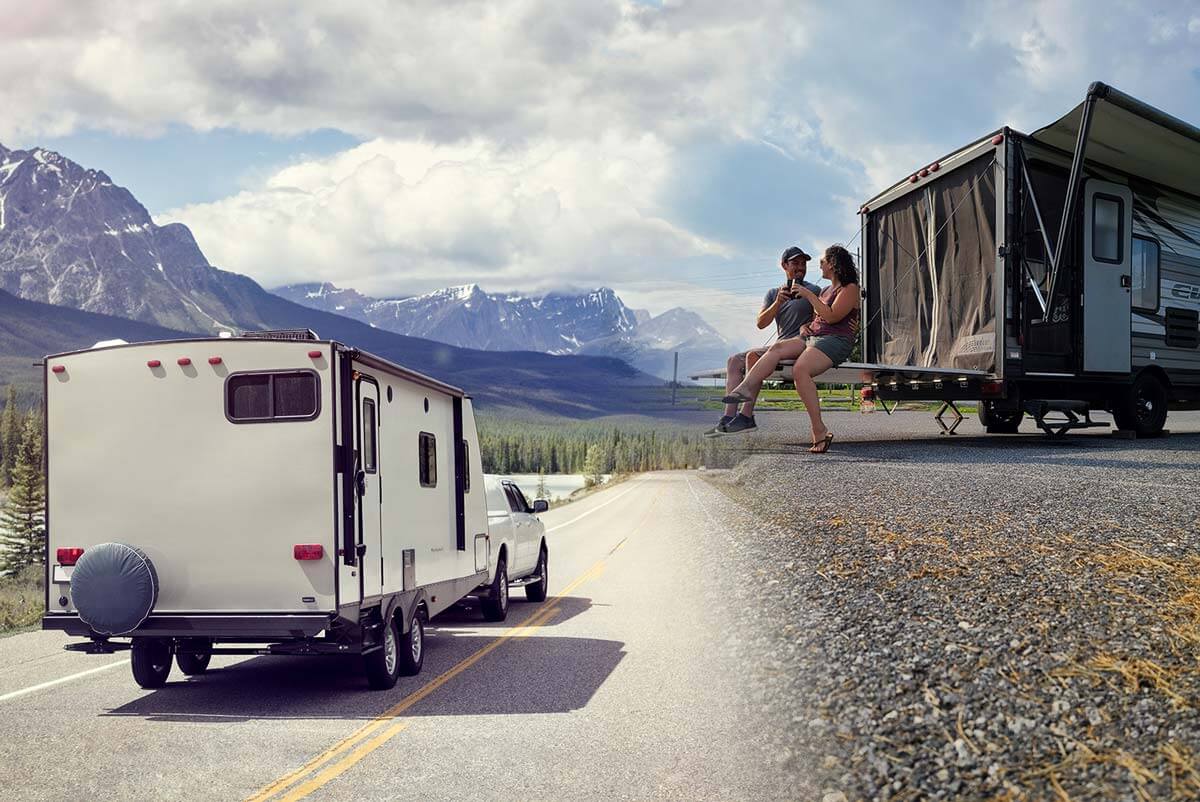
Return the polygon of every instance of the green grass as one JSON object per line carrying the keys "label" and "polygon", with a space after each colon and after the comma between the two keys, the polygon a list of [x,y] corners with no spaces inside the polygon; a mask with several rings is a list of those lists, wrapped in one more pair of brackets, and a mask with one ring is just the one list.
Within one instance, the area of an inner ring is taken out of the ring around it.
{"label": "green grass", "polygon": [[0,577],[0,633],[8,634],[30,628],[38,623],[44,610],[45,601],[44,590],[44,568],[39,565],[31,565],[16,574]]}

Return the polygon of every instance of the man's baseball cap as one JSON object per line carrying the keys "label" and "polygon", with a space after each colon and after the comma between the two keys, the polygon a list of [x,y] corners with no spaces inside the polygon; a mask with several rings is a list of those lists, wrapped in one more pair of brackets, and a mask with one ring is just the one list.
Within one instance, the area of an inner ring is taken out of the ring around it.
{"label": "man's baseball cap", "polygon": [[791,246],[784,251],[781,257],[781,262],[787,262],[796,258],[801,258],[806,261],[810,261],[812,257],[797,246]]}

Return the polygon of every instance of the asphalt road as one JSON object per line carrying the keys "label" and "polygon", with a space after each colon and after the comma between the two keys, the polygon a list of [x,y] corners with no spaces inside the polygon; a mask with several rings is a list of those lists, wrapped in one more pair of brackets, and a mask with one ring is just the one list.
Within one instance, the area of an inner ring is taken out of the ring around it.
{"label": "asphalt road", "polygon": [[454,609],[432,621],[423,673],[388,692],[369,692],[353,658],[215,657],[207,676],[187,679],[176,670],[165,688],[147,692],[136,687],[124,656],[90,656],[62,651],[62,633],[33,632],[0,639],[0,787],[7,798],[468,800],[551,799],[776,799],[790,796],[776,756],[758,742],[764,721],[742,702],[751,695],[739,677],[737,652],[711,571],[714,528],[695,503],[695,478],[680,473],[642,476],[541,516],[549,531],[552,598],[541,604],[527,603],[517,590],[508,622],[486,625],[475,610]]}

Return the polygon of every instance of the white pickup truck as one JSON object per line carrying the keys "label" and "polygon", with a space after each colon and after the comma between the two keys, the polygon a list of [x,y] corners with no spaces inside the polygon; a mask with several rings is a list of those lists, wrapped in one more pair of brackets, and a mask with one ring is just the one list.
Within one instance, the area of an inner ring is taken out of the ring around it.
{"label": "white pickup truck", "polygon": [[548,552],[544,526],[536,515],[549,509],[546,500],[537,500],[531,504],[513,480],[504,476],[485,475],[489,543],[488,581],[477,588],[484,616],[488,621],[503,621],[507,616],[510,588],[524,587],[526,598],[532,602],[543,602],[547,596],[548,574]]}

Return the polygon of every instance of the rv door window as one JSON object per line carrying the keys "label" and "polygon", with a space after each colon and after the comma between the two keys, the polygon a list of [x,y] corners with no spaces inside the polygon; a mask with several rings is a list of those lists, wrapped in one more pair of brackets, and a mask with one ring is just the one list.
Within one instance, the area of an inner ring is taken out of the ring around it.
{"label": "rv door window", "polygon": [[432,433],[419,432],[419,482],[422,487],[436,487],[437,482],[436,437]]}
{"label": "rv door window", "polygon": [[310,420],[316,417],[319,411],[319,380],[314,372],[233,373],[226,381],[225,403],[227,419],[236,423],[249,423],[286,420]]}
{"label": "rv door window", "polygon": [[1122,237],[1123,201],[1119,198],[1098,194],[1093,197],[1093,220],[1092,255],[1095,260],[1104,262],[1120,264],[1123,260]]}
{"label": "rv door window", "polygon": [[1132,237],[1132,307],[1156,312],[1159,305],[1159,285],[1160,247],[1158,242],[1140,237]]}
{"label": "rv door window", "polygon": [[362,456],[363,470],[368,473],[377,473],[377,466],[376,410],[374,401],[370,399],[363,399],[362,432]]}

